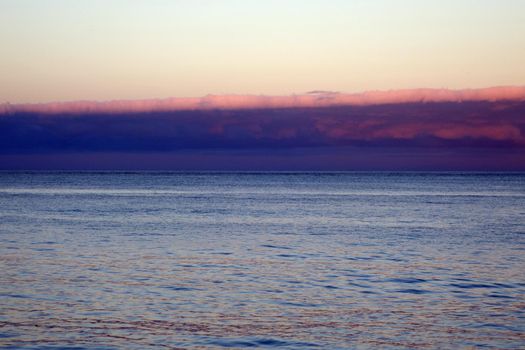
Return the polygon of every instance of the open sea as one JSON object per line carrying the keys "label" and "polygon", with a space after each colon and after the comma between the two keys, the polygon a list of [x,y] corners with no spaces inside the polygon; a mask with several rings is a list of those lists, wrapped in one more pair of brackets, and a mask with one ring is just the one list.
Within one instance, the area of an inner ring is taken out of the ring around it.
{"label": "open sea", "polygon": [[525,174],[465,173],[217,173],[107,172],[0,172],[0,349],[219,349],[223,348],[350,349],[525,349]]}

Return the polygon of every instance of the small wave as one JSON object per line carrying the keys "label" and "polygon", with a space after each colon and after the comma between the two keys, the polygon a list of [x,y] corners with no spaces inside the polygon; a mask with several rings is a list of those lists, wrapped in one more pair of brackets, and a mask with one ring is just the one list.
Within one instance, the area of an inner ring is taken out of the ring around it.
{"label": "small wave", "polygon": [[479,283],[451,283],[450,286],[463,289],[478,289],[482,288],[483,289],[487,289],[498,288],[498,286],[489,284]]}
{"label": "small wave", "polygon": [[395,291],[399,293],[413,294],[417,295],[433,293],[431,291],[420,289],[401,289]]}
{"label": "small wave", "polygon": [[200,290],[200,289],[192,287],[178,286],[164,286],[162,288],[174,291],[196,291]]}
{"label": "small wave", "polygon": [[273,245],[269,244],[264,244],[260,246],[263,247],[277,249],[285,249],[287,250],[292,249],[292,248],[284,246]]}
{"label": "small wave", "polygon": [[256,348],[261,347],[265,348],[284,347],[318,347],[318,344],[302,342],[298,342],[288,341],[280,339],[268,338],[221,338],[217,339],[211,339],[204,344],[209,345],[213,345],[222,347],[233,348]]}
{"label": "small wave", "polygon": [[95,188],[26,188],[22,187],[8,188],[0,188],[0,194],[23,195],[89,195],[112,196],[170,196],[174,195],[187,196],[215,196],[217,195],[230,197],[243,196],[257,196],[261,195],[268,196],[314,196],[355,197],[438,197],[508,197],[525,198],[525,193],[493,191],[456,191],[444,192],[422,191],[339,191],[320,191],[302,190],[284,189],[280,191],[257,190],[252,188],[248,189],[234,190],[229,189],[220,191],[207,189],[203,190],[163,189],[135,189]]}
{"label": "small wave", "polygon": [[414,284],[418,283],[422,283],[427,282],[427,280],[419,278],[392,278],[386,280],[387,282],[400,283]]}

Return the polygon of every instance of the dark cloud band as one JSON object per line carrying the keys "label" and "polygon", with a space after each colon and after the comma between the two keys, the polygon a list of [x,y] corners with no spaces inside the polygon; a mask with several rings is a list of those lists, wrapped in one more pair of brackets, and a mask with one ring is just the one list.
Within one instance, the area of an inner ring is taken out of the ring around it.
{"label": "dark cloud band", "polygon": [[[220,162],[236,159],[240,168],[255,168],[264,163],[264,169],[272,169],[272,158],[276,168],[302,159],[296,168],[345,169],[357,164],[369,164],[368,168],[396,167],[391,163],[397,156],[401,163],[397,168],[410,168],[418,164],[422,168],[443,168],[446,162],[439,160],[439,154],[447,154],[450,164],[457,162],[468,165],[470,160],[482,159],[487,169],[525,169],[524,158],[519,154],[525,154],[525,101],[518,99],[427,102],[409,102],[311,107],[222,108],[188,110],[107,112],[72,109],[59,109],[54,112],[13,108],[0,117],[0,157],[2,169],[32,167],[44,158],[54,156],[60,169],[60,159],[71,165],[71,154],[82,158],[89,154],[90,160],[104,159],[103,166],[111,168],[108,156],[136,155],[135,167],[155,168],[153,160],[159,159],[158,169],[165,167],[165,159],[179,159],[187,168],[198,167],[199,159],[208,159],[213,168],[220,168]],[[455,161],[449,154],[460,153]],[[367,159],[371,154],[375,159]],[[168,168],[178,168],[172,164]]]}

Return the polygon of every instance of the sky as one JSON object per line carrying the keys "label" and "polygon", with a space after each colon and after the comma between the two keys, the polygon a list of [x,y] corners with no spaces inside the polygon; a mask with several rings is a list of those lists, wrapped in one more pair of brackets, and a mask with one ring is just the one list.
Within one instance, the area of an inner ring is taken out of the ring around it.
{"label": "sky", "polygon": [[525,78],[525,1],[519,0],[191,0],[0,0],[0,102],[20,103],[77,100],[100,100],[203,96],[209,94],[252,94],[283,95],[319,90],[354,92],[408,88],[472,88],[524,84]]}
{"label": "sky", "polygon": [[460,170],[525,171],[525,4],[523,0],[264,0],[0,0],[0,169],[267,170]]}

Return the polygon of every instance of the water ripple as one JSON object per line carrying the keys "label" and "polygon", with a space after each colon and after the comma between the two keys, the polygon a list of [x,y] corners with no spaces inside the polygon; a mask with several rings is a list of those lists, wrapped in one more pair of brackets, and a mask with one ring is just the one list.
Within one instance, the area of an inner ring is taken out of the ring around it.
{"label": "water ripple", "polygon": [[0,349],[219,349],[223,348],[422,349],[521,349],[525,347],[525,234],[525,174],[320,174],[284,174],[58,173],[0,173]]}

